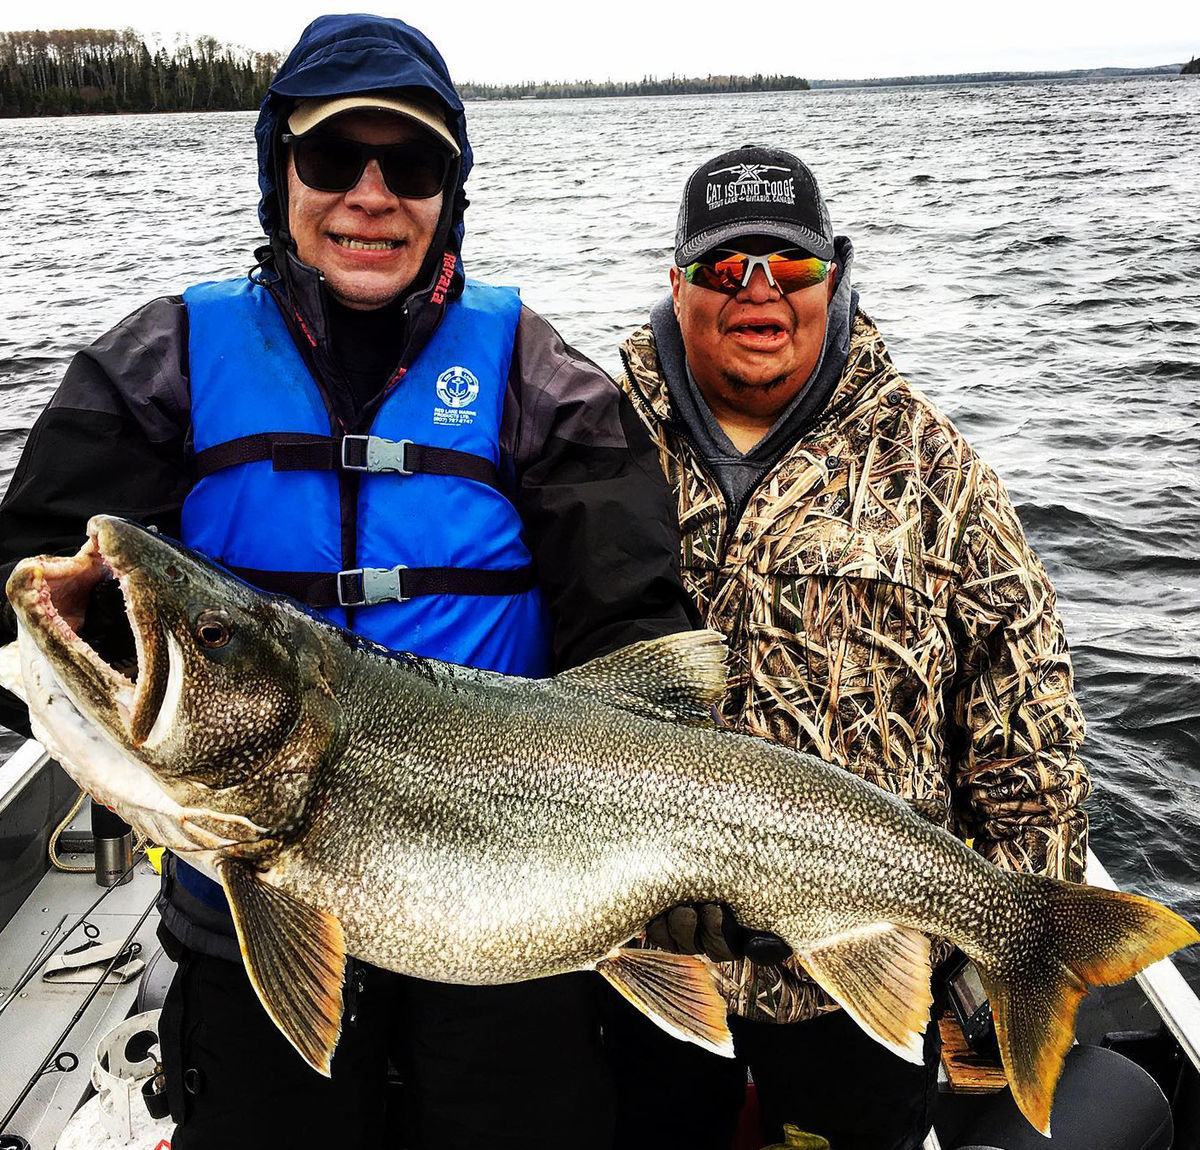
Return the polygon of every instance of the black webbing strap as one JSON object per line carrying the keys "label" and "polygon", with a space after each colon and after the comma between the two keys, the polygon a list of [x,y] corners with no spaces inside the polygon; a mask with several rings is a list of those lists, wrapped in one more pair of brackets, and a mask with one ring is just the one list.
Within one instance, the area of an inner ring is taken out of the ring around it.
{"label": "black webbing strap", "polygon": [[197,480],[234,465],[270,460],[274,471],[328,471],[342,469],[375,473],[388,472],[399,475],[428,474],[465,478],[500,489],[499,472],[490,460],[465,452],[416,444],[409,440],[393,441],[374,436],[358,435],[334,437],[303,433],[266,432],[242,437],[202,450],[196,454],[194,464]]}
{"label": "black webbing strap", "polygon": [[355,569],[334,573],[296,573],[229,568],[239,577],[265,590],[290,596],[313,607],[366,606],[382,602],[403,602],[415,597],[442,594],[493,596],[518,594],[532,589],[536,583],[532,564],[521,568],[499,570],[441,567],[376,569]]}
{"label": "black webbing strap", "polygon": [[270,432],[241,437],[219,444],[196,453],[194,464],[197,479],[203,478],[216,472],[240,464],[270,460],[274,470],[332,470],[341,464],[337,456],[340,441],[329,436],[301,433],[276,433]]}

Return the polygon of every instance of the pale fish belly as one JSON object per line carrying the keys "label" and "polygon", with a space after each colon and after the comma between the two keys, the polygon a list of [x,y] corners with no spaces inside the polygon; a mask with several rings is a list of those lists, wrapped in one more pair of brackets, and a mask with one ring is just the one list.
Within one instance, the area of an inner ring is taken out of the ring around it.
{"label": "pale fish belly", "polygon": [[302,901],[332,913],[342,925],[349,954],[375,965],[422,979],[467,984],[505,983],[592,968],[601,958],[636,935],[656,912],[681,897],[687,878],[671,871],[660,848],[636,849],[627,841],[591,848],[577,842],[574,850],[504,851],[476,850],[470,855],[398,847],[389,859],[371,867],[346,856],[338,870],[315,866],[302,848],[285,852],[262,878]]}

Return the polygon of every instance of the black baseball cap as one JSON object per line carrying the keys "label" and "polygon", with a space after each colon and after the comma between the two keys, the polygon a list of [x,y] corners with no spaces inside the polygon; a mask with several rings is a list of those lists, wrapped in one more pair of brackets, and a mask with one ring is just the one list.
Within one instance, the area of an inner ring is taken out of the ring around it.
{"label": "black baseball cap", "polygon": [[784,241],[824,260],[834,258],[833,233],[828,211],[811,170],[794,155],[781,149],[749,145],[722,154],[696,168],[685,185],[676,232],[675,263],[684,268],[709,251],[746,235],[764,235]]}

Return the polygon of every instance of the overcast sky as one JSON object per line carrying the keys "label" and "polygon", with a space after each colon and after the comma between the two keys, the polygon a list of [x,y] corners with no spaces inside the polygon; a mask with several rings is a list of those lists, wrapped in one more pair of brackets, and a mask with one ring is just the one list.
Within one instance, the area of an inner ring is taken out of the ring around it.
{"label": "overcast sky", "polygon": [[[1183,61],[1200,52],[1200,4],[1192,0],[1007,0],[982,4],[968,0],[827,0],[823,3],[746,4],[740,0],[673,2],[650,0],[508,0],[444,0],[437,4],[369,8],[408,20],[429,35],[445,56],[454,79],[492,82],[555,79],[636,79],[643,76],[778,73],[825,79],[970,71],[1066,69],[1079,67],[1155,65]],[[157,0],[40,0],[21,9],[29,19],[14,19],[15,3],[0,20],[4,30],[128,26],[169,43],[177,33],[202,34],[260,50],[287,50],[310,19],[328,11],[358,11],[362,6],[325,5],[311,0],[209,0],[204,4],[176,6]]]}

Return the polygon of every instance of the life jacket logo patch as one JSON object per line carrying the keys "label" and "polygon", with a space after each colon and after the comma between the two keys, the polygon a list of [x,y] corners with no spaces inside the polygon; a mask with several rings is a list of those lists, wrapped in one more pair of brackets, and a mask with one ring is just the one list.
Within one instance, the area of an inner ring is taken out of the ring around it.
{"label": "life jacket logo patch", "polygon": [[433,420],[434,424],[471,424],[477,413],[469,408],[481,392],[479,381],[470,370],[461,366],[453,366],[439,375],[436,382],[436,392],[443,405],[434,407]]}

